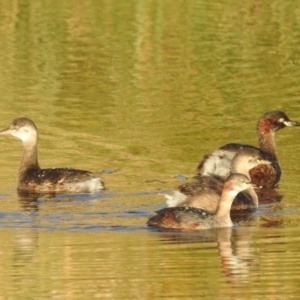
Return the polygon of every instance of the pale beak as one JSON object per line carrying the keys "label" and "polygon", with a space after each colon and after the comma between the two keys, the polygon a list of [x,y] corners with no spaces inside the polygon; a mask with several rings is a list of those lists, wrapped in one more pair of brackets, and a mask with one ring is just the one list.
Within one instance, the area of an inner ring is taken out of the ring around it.
{"label": "pale beak", "polygon": [[300,126],[300,123],[298,122],[292,121],[288,120],[290,121],[284,121],[283,123],[287,126],[291,127],[292,126]]}
{"label": "pale beak", "polygon": [[261,160],[260,159],[259,164],[266,164],[267,165],[271,164],[271,162],[267,160]]}
{"label": "pale beak", "polygon": [[0,135],[2,135],[11,134],[12,133],[12,129],[8,128],[5,129],[0,131]]}

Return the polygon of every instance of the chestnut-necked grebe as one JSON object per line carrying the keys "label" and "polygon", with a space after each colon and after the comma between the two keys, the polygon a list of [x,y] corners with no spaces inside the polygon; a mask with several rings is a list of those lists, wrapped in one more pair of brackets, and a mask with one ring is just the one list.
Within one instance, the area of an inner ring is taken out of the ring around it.
{"label": "chestnut-necked grebe", "polygon": [[[200,176],[197,181],[184,184],[178,187],[178,189],[169,193],[164,193],[167,200],[167,204],[169,207],[178,206],[188,206],[206,210],[211,213],[215,213],[217,208],[224,184],[224,180],[220,177],[214,175],[210,176]],[[240,173],[250,178],[249,170],[261,164],[270,164],[271,162],[264,160],[260,157],[260,150],[253,148],[241,148],[236,153],[232,161],[232,167],[231,169],[232,173]],[[233,202],[231,208],[233,210],[251,209],[258,207],[258,197],[252,185],[245,191],[239,193]]]}
{"label": "chestnut-necked grebe", "polygon": [[234,226],[230,217],[230,210],[232,202],[238,193],[246,189],[250,186],[250,180],[243,174],[232,173],[226,181],[223,187],[222,194],[215,214],[212,214],[205,210],[192,207],[171,207],[160,210],[152,217],[148,221],[146,225],[156,227],[174,229],[178,229],[195,230],[213,228]]}
{"label": "chestnut-necked grebe", "polygon": [[18,189],[41,193],[59,192],[80,193],[101,191],[104,187],[100,178],[94,176],[90,171],[80,170],[69,168],[57,168],[41,169],[38,162],[37,151],[38,132],[34,122],[27,118],[16,118],[7,129],[0,131],[0,134],[10,134],[22,140],[23,144],[23,154],[18,173]]}
{"label": "chestnut-necked grebe", "polygon": [[222,146],[211,154],[206,156],[198,166],[199,175],[210,175],[214,174],[223,178],[227,178],[231,171],[231,163],[236,151],[242,147],[245,148],[252,148],[259,149],[261,157],[266,160],[271,161],[271,165],[260,165],[254,168],[250,171],[251,181],[258,186],[266,188],[273,188],[277,186],[281,176],[281,171],[276,152],[275,139],[274,141],[275,132],[287,126],[300,126],[300,122],[291,121],[283,111],[271,111],[264,114],[259,120],[257,124],[257,135],[259,148],[247,145],[231,143]]}

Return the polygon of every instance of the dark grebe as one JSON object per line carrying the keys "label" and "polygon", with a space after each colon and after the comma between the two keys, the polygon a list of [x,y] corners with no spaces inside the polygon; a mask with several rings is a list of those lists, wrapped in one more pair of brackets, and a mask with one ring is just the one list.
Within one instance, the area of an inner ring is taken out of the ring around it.
{"label": "dark grebe", "polygon": [[221,197],[215,214],[212,214],[205,210],[192,207],[170,207],[158,211],[156,215],[152,217],[148,220],[147,225],[161,228],[180,229],[187,229],[194,230],[221,227],[229,227],[233,225],[230,215],[231,204],[238,193],[250,187],[250,181],[245,175],[241,174],[233,173],[229,177],[224,184]]}
{"label": "dark grebe", "polygon": [[[211,176],[200,176],[197,181],[184,184],[178,187],[178,190],[164,194],[167,199],[167,204],[169,207],[176,206],[188,206],[206,210],[211,213],[215,213],[217,208],[224,184],[224,180],[220,177],[213,175]],[[240,173],[250,178],[249,170],[261,164],[270,164],[271,162],[264,160],[260,157],[260,150],[253,148],[241,148],[236,153],[232,161],[232,167],[231,169],[232,173]],[[231,207],[232,210],[250,209],[258,207],[258,198],[254,189],[251,185],[246,191],[238,194]]]}
{"label": "dark grebe", "polygon": [[231,173],[231,163],[236,151],[242,147],[245,148],[252,148],[259,149],[261,157],[266,160],[271,161],[271,165],[260,165],[254,168],[250,171],[251,181],[258,186],[266,188],[273,188],[277,186],[281,176],[281,171],[276,152],[275,139],[274,141],[275,132],[287,126],[300,126],[300,123],[290,120],[284,112],[280,111],[271,111],[264,114],[259,120],[257,124],[257,133],[259,148],[247,145],[238,144],[232,143],[222,146],[211,154],[206,156],[202,161],[198,167],[199,175],[217,175],[225,179]]}
{"label": "dark grebe", "polygon": [[59,192],[80,193],[101,191],[104,187],[100,178],[96,177],[91,173],[87,171],[68,168],[59,168],[41,169],[38,162],[37,153],[37,145],[38,135],[36,126],[30,119],[24,118],[16,118],[7,129],[0,131],[0,134],[10,134],[22,140],[24,149],[22,159],[19,167],[18,178],[18,189],[41,193]]}

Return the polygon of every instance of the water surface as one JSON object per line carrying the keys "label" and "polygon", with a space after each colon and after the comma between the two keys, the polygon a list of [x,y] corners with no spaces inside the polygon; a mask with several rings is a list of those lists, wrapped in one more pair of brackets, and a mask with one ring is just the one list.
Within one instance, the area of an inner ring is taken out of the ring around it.
{"label": "water surface", "polygon": [[181,232],[150,229],[145,224],[155,211],[166,206],[161,193],[193,178],[197,164],[206,153],[227,142],[241,142],[256,145],[255,124],[259,117],[268,110],[284,110],[291,119],[300,121],[299,106],[300,81],[299,56],[300,6],[297,1],[248,2],[230,1],[138,1],[140,0],[70,2],[4,1],[0,6],[0,65],[1,113],[0,128],[6,128],[13,118],[24,116],[33,119],[39,130],[39,162],[42,167],[72,167],[90,170],[99,174],[105,181],[107,190],[99,194],[66,195],[30,197],[16,192],[16,176],[22,150],[21,142],[12,137],[1,136],[1,155],[0,226],[2,242],[0,261],[1,275],[1,299],[162,299],[170,299],[295,298],[299,293],[299,231],[300,211],[298,159],[299,128],[287,128],[275,134],[283,174],[280,184],[281,201],[262,205],[257,211],[239,218],[235,227],[197,232]]}

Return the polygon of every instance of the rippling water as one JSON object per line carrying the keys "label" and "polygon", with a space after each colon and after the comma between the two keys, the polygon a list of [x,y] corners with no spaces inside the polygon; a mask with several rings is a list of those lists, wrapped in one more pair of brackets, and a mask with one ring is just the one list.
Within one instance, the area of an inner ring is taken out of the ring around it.
{"label": "rippling water", "polygon": [[163,231],[149,228],[145,225],[148,218],[166,205],[162,193],[194,177],[196,167],[202,156],[224,143],[241,142],[256,145],[255,124],[259,117],[268,110],[284,110],[290,118],[299,121],[300,66],[300,3],[277,0],[271,2],[205,1],[162,0],[92,1],[80,2],[3,1],[0,6],[0,66],[1,112],[0,129],[6,128],[13,118],[24,116],[33,119],[39,130],[39,162],[42,167],[60,167],[67,166],[94,171],[104,179],[107,190],[100,194],[41,196],[21,195],[16,192],[16,174],[22,151],[21,141],[8,136],[1,136],[0,208],[1,254],[0,299],[210,299],[255,298],[278,299],[298,298],[299,290],[299,267],[300,177],[298,163],[299,128],[287,128],[275,134],[283,174],[280,184],[281,201],[262,205],[255,212],[236,217],[236,227],[195,232]]}

